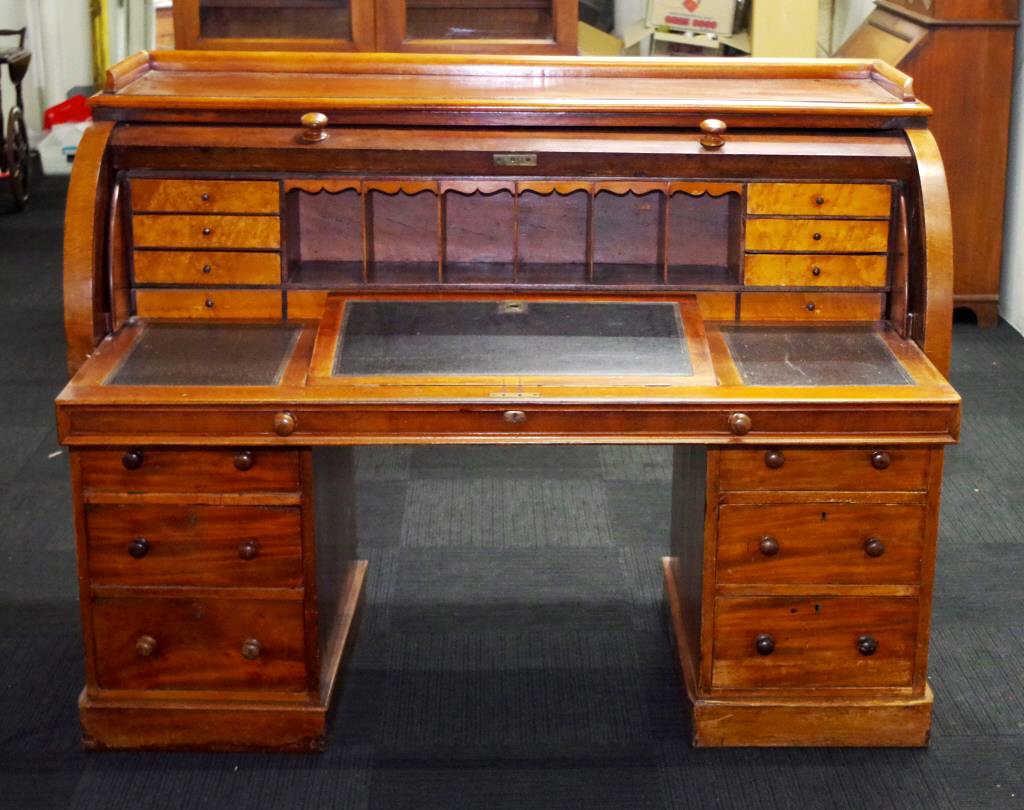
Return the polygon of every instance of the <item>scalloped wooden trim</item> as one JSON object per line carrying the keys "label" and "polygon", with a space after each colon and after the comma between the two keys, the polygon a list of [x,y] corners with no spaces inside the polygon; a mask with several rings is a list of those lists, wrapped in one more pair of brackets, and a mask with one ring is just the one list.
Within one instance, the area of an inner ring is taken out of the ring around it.
{"label": "scalloped wooden trim", "polygon": [[683,193],[697,198],[706,194],[712,197],[719,197],[731,193],[742,195],[743,186],[739,183],[710,183],[688,182],[669,182],[668,194]]}
{"label": "scalloped wooden trim", "polygon": [[637,181],[598,181],[593,184],[593,193],[606,192],[621,196],[631,193],[641,195],[653,192],[667,193],[669,183],[663,182]]}
{"label": "scalloped wooden trim", "polygon": [[546,181],[532,180],[530,181],[521,181],[516,184],[517,192],[521,194],[528,191],[546,196],[554,193],[564,196],[580,191],[591,192],[593,187],[592,183],[584,181]]}
{"label": "scalloped wooden trim", "polygon": [[341,179],[319,179],[297,180],[285,180],[284,189],[286,193],[290,191],[297,190],[313,194],[324,192],[331,194],[335,194],[347,191],[354,191],[361,192],[363,185],[361,179],[345,178]]}
{"label": "scalloped wooden trim", "polygon": [[427,191],[437,194],[439,186],[437,181],[409,179],[405,180],[365,180],[363,186],[366,191],[377,191],[391,195],[401,193],[412,195]]}
{"label": "scalloped wooden trim", "polygon": [[467,181],[440,181],[439,188],[441,193],[453,192],[466,195],[477,193],[489,195],[505,191],[515,194],[516,189],[514,181],[508,180],[469,180]]}

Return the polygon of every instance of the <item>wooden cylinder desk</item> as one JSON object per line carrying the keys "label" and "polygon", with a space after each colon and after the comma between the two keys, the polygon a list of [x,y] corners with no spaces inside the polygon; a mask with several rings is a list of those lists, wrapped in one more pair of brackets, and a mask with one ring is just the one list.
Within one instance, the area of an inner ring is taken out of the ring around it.
{"label": "wooden cylinder desk", "polygon": [[924,745],[933,701],[925,676],[944,445],[958,438],[959,398],[949,385],[951,274],[949,210],[942,165],[909,78],[879,62],[658,61],[160,52],[136,56],[111,70],[76,160],[68,199],[64,283],[70,382],[56,401],[60,438],[70,448],[86,670],[80,708],[86,743],[96,747],[317,749],[356,611],[366,565],[358,560],[351,504],[351,447],[387,443],[657,443],[674,445],[673,527],[662,562],[683,687],[697,745]]}

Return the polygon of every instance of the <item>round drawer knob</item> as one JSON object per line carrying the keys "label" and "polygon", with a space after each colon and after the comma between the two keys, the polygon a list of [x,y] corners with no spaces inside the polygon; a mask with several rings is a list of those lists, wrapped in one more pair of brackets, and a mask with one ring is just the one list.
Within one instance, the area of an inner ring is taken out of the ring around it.
{"label": "round drawer knob", "polygon": [[815,199],[815,204],[819,206],[823,205],[825,203],[825,199],[824,197],[819,195]]}
{"label": "round drawer knob", "polygon": [[878,537],[871,537],[866,540],[864,544],[864,551],[867,556],[875,558],[882,556],[884,554],[885,548],[884,544]]}
{"label": "round drawer knob", "polygon": [[778,469],[784,466],[785,460],[784,454],[782,450],[769,450],[765,452],[764,460],[767,467],[773,469]]}
{"label": "round drawer knob", "polygon": [[215,301],[211,298],[207,298],[204,302],[205,308],[211,309],[215,307]]}
{"label": "round drawer knob", "polygon": [[251,638],[245,640],[241,647],[241,655],[247,660],[255,660],[260,657],[262,650],[260,642],[256,639]]}
{"label": "round drawer knob", "polygon": [[300,122],[303,128],[301,138],[304,142],[313,143],[319,142],[325,140],[328,136],[325,130],[328,123],[328,119],[326,115],[316,112],[309,112],[301,116]]}
{"label": "round drawer knob", "polygon": [[823,235],[819,232],[814,232],[812,236],[813,240],[816,241],[820,241]]}
{"label": "round drawer knob", "polygon": [[273,424],[275,433],[283,437],[291,435],[297,427],[297,423],[295,417],[288,411],[275,413]]}
{"label": "round drawer knob", "polygon": [[245,540],[240,543],[238,549],[238,554],[241,559],[246,561],[251,560],[257,557],[259,549],[258,544],[255,540]]}
{"label": "round drawer knob", "polygon": [[131,557],[135,559],[142,559],[147,555],[150,549],[150,544],[148,540],[142,537],[136,537],[129,543],[128,552]]}
{"label": "round drawer knob", "polygon": [[525,422],[527,417],[526,413],[524,411],[516,410],[508,410],[510,411],[505,411],[503,415],[504,421],[510,424],[521,424]]}
{"label": "round drawer knob", "polygon": [[157,643],[155,638],[149,635],[143,635],[136,640],[135,649],[138,656],[144,658],[150,657],[157,651]]}
{"label": "round drawer knob", "polygon": [[771,557],[777,555],[780,547],[777,539],[769,535],[764,535],[759,542],[758,548],[763,555],[767,557]]}
{"label": "round drawer knob", "polygon": [[210,236],[212,233],[212,228],[208,226],[207,227],[203,227],[202,232],[203,236]]}
{"label": "round drawer knob", "polygon": [[818,266],[812,266],[811,270],[811,274],[816,277],[820,276],[822,271],[820,267]]}
{"label": "round drawer knob", "polygon": [[869,635],[862,635],[857,640],[856,644],[859,654],[866,656],[871,656],[878,650],[878,643],[876,639]]}
{"label": "round drawer knob", "polygon": [[201,200],[204,202],[209,202],[210,200],[210,194],[207,192],[203,192],[201,195]]}
{"label": "round drawer knob", "polygon": [[724,144],[724,134],[727,128],[726,124],[719,119],[710,118],[700,121],[700,127],[702,134],[699,141],[702,146],[707,149],[716,149],[721,148]]}
{"label": "round drawer knob", "polygon": [[766,656],[771,654],[775,648],[775,642],[771,635],[767,634],[759,634],[755,639],[755,648],[758,655]]}
{"label": "round drawer knob", "polygon": [[885,451],[875,451],[871,454],[870,461],[872,466],[877,470],[886,470],[891,464],[891,457],[889,453]]}
{"label": "round drawer knob", "polygon": [[206,274],[210,274],[212,271],[212,266],[209,264],[205,264],[202,268],[202,273]]}
{"label": "round drawer knob", "polygon": [[126,451],[122,457],[122,464],[126,470],[137,470],[143,465],[144,457],[142,450],[134,449]]}
{"label": "round drawer knob", "polygon": [[807,302],[806,307],[807,311],[812,312],[816,311],[816,305],[812,302]]}
{"label": "round drawer knob", "polygon": [[254,465],[254,456],[251,450],[241,450],[234,456],[233,463],[235,468],[240,471],[249,471]]}
{"label": "round drawer knob", "polygon": [[750,416],[744,413],[738,412],[730,415],[728,422],[730,431],[735,435],[739,436],[748,434],[752,427],[752,422]]}

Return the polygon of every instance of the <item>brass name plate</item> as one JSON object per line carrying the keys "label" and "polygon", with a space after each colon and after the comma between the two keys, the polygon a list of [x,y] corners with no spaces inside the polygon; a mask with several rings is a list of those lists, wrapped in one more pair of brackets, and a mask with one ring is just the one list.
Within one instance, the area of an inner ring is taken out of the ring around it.
{"label": "brass name plate", "polygon": [[493,153],[493,161],[496,166],[507,167],[533,167],[537,165],[537,153]]}

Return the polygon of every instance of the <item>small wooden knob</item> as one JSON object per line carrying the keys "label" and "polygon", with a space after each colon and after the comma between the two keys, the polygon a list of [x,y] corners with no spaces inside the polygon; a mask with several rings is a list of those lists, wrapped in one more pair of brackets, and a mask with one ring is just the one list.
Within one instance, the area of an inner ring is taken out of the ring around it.
{"label": "small wooden knob", "polygon": [[807,311],[812,312],[816,311],[816,305],[812,302],[807,302],[806,307]]}
{"label": "small wooden knob", "polygon": [[143,452],[136,447],[125,452],[122,458],[122,464],[126,470],[134,470],[138,469],[142,466],[144,459]]}
{"label": "small wooden knob", "polygon": [[328,136],[325,130],[328,123],[328,119],[326,115],[316,112],[310,112],[303,115],[300,120],[303,130],[300,138],[305,142],[314,143],[325,140]]}
{"label": "small wooden knob", "polygon": [[820,276],[822,271],[820,267],[818,266],[812,266],[811,270],[811,274],[816,277]]}
{"label": "small wooden knob", "polygon": [[761,539],[758,546],[760,551],[764,556],[769,557],[777,555],[779,551],[779,544],[776,538],[769,535],[765,535]]}
{"label": "small wooden knob", "polygon": [[156,652],[157,647],[157,643],[155,638],[149,635],[143,635],[138,638],[135,645],[135,649],[138,656],[143,658],[150,657]]}
{"label": "small wooden knob", "polygon": [[205,274],[210,274],[212,271],[212,266],[209,264],[205,264],[202,268],[202,272]]}
{"label": "small wooden knob", "polygon": [[858,650],[861,655],[870,656],[874,654],[878,648],[878,643],[876,639],[869,635],[863,635],[858,638],[856,644]]}
{"label": "small wooden knob", "polygon": [[871,454],[870,461],[872,466],[878,470],[886,470],[891,464],[891,457],[889,453],[885,451],[875,451]]}
{"label": "small wooden knob", "polygon": [[245,540],[240,543],[238,549],[238,555],[243,560],[249,561],[257,557],[259,549],[258,544],[255,540]]}
{"label": "small wooden knob", "polygon": [[251,450],[241,450],[234,456],[233,463],[235,468],[240,471],[249,471],[254,465],[254,456]]}
{"label": "small wooden knob", "polygon": [[773,469],[778,469],[784,466],[785,460],[784,454],[782,450],[773,449],[765,452],[764,458],[766,467]]}
{"label": "small wooden knob", "polygon": [[202,228],[202,233],[204,236],[208,236],[212,234],[212,228],[208,226]]}
{"label": "small wooden knob", "polygon": [[884,544],[878,537],[869,537],[864,544],[864,551],[867,556],[875,558],[882,556],[884,554],[885,548]]}
{"label": "small wooden knob", "polygon": [[731,432],[735,435],[746,435],[752,429],[752,422],[750,416],[744,413],[738,412],[730,415],[728,422]]}
{"label": "small wooden knob", "polygon": [[504,412],[503,417],[505,422],[512,424],[521,424],[525,422],[527,417],[526,412],[519,410],[510,410]]}
{"label": "small wooden knob", "polygon": [[150,543],[146,538],[140,537],[136,537],[129,543],[128,552],[133,559],[141,559],[145,557],[150,549]]}
{"label": "small wooden knob", "polygon": [[816,232],[812,234],[812,236],[813,240],[817,241],[821,241],[822,235],[820,232]]}
{"label": "small wooden knob", "polygon": [[276,434],[283,437],[291,435],[297,427],[297,422],[294,416],[289,411],[275,413],[273,425]]}
{"label": "small wooden knob", "polygon": [[815,204],[819,206],[823,205],[825,203],[825,199],[824,197],[819,195],[820,196],[816,196],[815,200]]}
{"label": "small wooden knob", "polygon": [[241,647],[241,653],[243,657],[248,660],[255,660],[259,658],[262,651],[260,642],[257,639],[251,638],[245,640]]}
{"label": "small wooden knob", "polygon": [[215,308],[215,301],[211,298],[207,298],[204,302],[204,306],[209,309]]}
{"label": "small wooden knob", "polygon": [[210,194],[207,192],[203,192],[201,195],[201,200],[204,202],[209,202],[210,200]]}
{"label": "small wooden knob", "polygon": [[755,639],[755,648],[758,655],[766,656],[771,654],[775,648],[775,642],[771,635],[767,634],[759,634]]}
{"label": "small wooden knob", "polygon": [[724,134],[728,126],[721,120],[712,118],[710,119],[705,119],[700,122],[700,127],[702,134],[699,141],[702,146],[707,149],[717,149],[722,147],[724,143]]}

